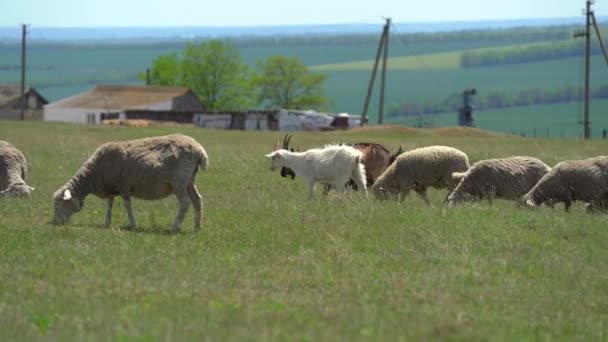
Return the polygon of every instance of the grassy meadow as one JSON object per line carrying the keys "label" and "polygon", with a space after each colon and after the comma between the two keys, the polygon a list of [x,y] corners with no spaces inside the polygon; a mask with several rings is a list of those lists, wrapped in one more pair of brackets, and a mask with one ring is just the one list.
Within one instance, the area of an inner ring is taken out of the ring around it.
{"label": "grassy meadow", "polygon": [[[497,201],[493,206],[483,203],[446,210],[439,205],[445,191],[431,191],[432,209],[411,193],[404,203],[367,200],[358,194],[319,196],[308,203],[304,183],[289,180],[269,171],[269,162],[264,156],[282,133],[207,130],[186,126],[158,126],[139,128],[0,121],[1,139],[11,141],[27,155],[30,171],[28,183],[37,188],[29,200],[0,200],[0,341],[44,340],[332,340],[602,340],[608,336],[608,242],[607,215],[586,215],[578,203],[568,215],[561,209],[517,210],[512,203]],[[151,202],[133,200],[137,229],[122,229],[128,219],[118,199],[111,228],[102,227],[105,202],[92,196],[66,227],[50,226],[53,192],[67,181],[100,143],[175,132],[190,134],[205,146],[210,158],[210,168],[198,175],[197,184],[204,200],[203,230],[194,233],[190,210],[179,235],[167,234],[178,205],[174,198]],[[294,134],[293,142],[302,149],[335,141],[376,141],[393,150],[435,144],[451,145],[466,151],[472,160],[519,154],[538,156],[551,165],[560,160],[606,154],[606,141],[551,140],[531,139],[459,129],[419,130],[395,128],[380,130]]]}

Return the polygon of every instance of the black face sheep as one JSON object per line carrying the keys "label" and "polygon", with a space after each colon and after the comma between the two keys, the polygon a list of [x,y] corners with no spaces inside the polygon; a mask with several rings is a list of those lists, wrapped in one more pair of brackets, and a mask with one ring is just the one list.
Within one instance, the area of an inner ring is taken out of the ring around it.
{"label": "black face sheep", "polygon": [[179,202],[179,209],[171,230],[174,234],[178,231],[191,201],[194,207],[194,228],[200,230],[202,217],[202,199],[195,185],[195,179],[198,169],[205,170],[208,166],[208,157],[202,146],[191,137],[179,134],[145,138],[121,142],[111,142],[101,145],[83,165],[74,177],[54,194],[55,213],[53,222],[57,224],[66,224],[74,212],[80,211],[84,204],[84,200],[90,193],[107,200],[107,209],[105,217],[105,224],[110,225],[114,196],[121,196],[127,211],[130,227],[136,226],[131,206],[131,197],[152,200],[161,199],[171,194],[175,194]]}
{"label": "black face sheep", "polygon": [[515,156],[506,158],[483,160],[475,163],[465,173],[457,172],[452,175],[455,181],[459,181],[458,185],[448,197],[448,205],[452,205],[468,199],[475,200],[487,199],[491,203],[494,198],[498,198],[515,201],[519,201],[523,195],[527,193],[546,173],[550,171],[550,167],[537,158],[522,156]]}
{"label": "black face sheep", "polygon": [[408,151],[401,154],[395,160],[377,180],[372,187],[374,193],[378,198],[383,199],[400,194],[402,201],[410,190],[416,191],[426,203],[430,205],[426,193],[427,187],[442,188],[447,188],[450,192],[457,186],[457,181],[452,178],[453,172],[465,172],[470,166],[468,157],[465,153],[455,148],[444,146],[429,146]]}
{"label": "black face sheep", "polygon": [[574,160],[564,161],[557,164],[544,176],[539,181],[528,193],[524,195],[523,200],[529,207],[537,207],[544,203],[551,205],[555,203],[563,202],[565,210],[568,211],[572,203],[577,200],[585,202],[591,203],[593,207],[601,207],[608,194],[608,156],[600,156],[581,160]]}
{"label": "black face sheep", "polygon": [[27,174],[27,163],[25,157],[21,151],[11,144],[5,141],[0,141],[0,197],[4,196],[27,197],[34,188],[26,184],[25,181]]}

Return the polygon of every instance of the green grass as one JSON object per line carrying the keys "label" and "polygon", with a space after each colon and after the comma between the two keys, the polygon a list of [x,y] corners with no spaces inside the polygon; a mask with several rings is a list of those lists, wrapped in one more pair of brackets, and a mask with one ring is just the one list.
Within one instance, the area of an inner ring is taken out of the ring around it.
{"label": "green grass", "polygon": [[[584,214],[579,204],[568,215],[561,210],[518,210],[510,203],[482,204],[446,210],[439,205],[444,191],[432,191],[433,208],[428,208],[412,194],[404,203],[382,203],[355,195],[340,198],[335,195],[307,202],[303,182],[287,180],[269,171],[269,162],[262,156],[282,134],[275,132],[216,131],[174,126],[144,129],[1,121],[2,138],[12,142],[26,153],[30,167],[29,183],[37,188],[29,200],[1,200],[0,210],[0,340],[421,340],[603,340],[608,334],[608,261],[606,216]],[[127,219],[120,205],[116,206],[113,227],[102,228],[104,201],[89,196],[84,207],[66,227],[50,226],[52,193],[67,181],[100,143],[174,132],[190,134],[204,145],[210,157],[210,169],[200,173],[196,181],[205,201],[203,231],[193,233],[191,211],[184,222],[183,233],[173,237],[166,233],[178,207],[174,198],[152,202],[133,200],[138,229],[121,230]],[[304,148],[334,141],[377,141],[394,150],[399,144],[407,148],[439,143],[455,146],[467,152],[472,160],[516,154],[536,155],[552,165],[559,160],[605,154],[605,141],[539,140],[510,137],[465,136],[427,131],[418,133],[378,132],[295,133],[294,143]]]}

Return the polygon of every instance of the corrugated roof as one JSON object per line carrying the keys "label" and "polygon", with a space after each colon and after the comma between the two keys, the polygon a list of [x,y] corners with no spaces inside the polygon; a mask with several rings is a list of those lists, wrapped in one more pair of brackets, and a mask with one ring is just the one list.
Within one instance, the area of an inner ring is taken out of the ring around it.
{"label": "corrugated roof", "polygon": [[125,110],[130,109],[145,109],[156,104],[168,101],[184,95],[190,90],[186,87],[164,86],[148,86],[126,85],[98,85],[92,90],[49,104],[48,106],[59,108],[90,108],[113,109]]}

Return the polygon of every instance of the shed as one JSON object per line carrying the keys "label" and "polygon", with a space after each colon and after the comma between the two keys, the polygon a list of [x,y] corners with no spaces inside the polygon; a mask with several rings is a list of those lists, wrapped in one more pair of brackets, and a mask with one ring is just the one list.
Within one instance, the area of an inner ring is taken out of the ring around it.
{"label": "shed", "polygon": [[[10,85],[0,85],[0,119],[9,119],[18,120],[20,119],[21,105],[21,90],[20,86]],[[48,102],[37,90],[31,87],[27,87],[24,92],[25,102],[26,100],[25,113],[25,119],[42,119],[42,109]]]}
{"label": "shed", "polygon": [[155,120],[155,116],[165,118],[173,113],[203,111],[204,107],[196,95],[187,87],[163,86],[117,85],[98,85],[93,89],[83,93],[48,104],[44,108],[44,120],[96,124],[105,119],[126,119],[129,112],[136,113],[147,113],[148,119]]}

